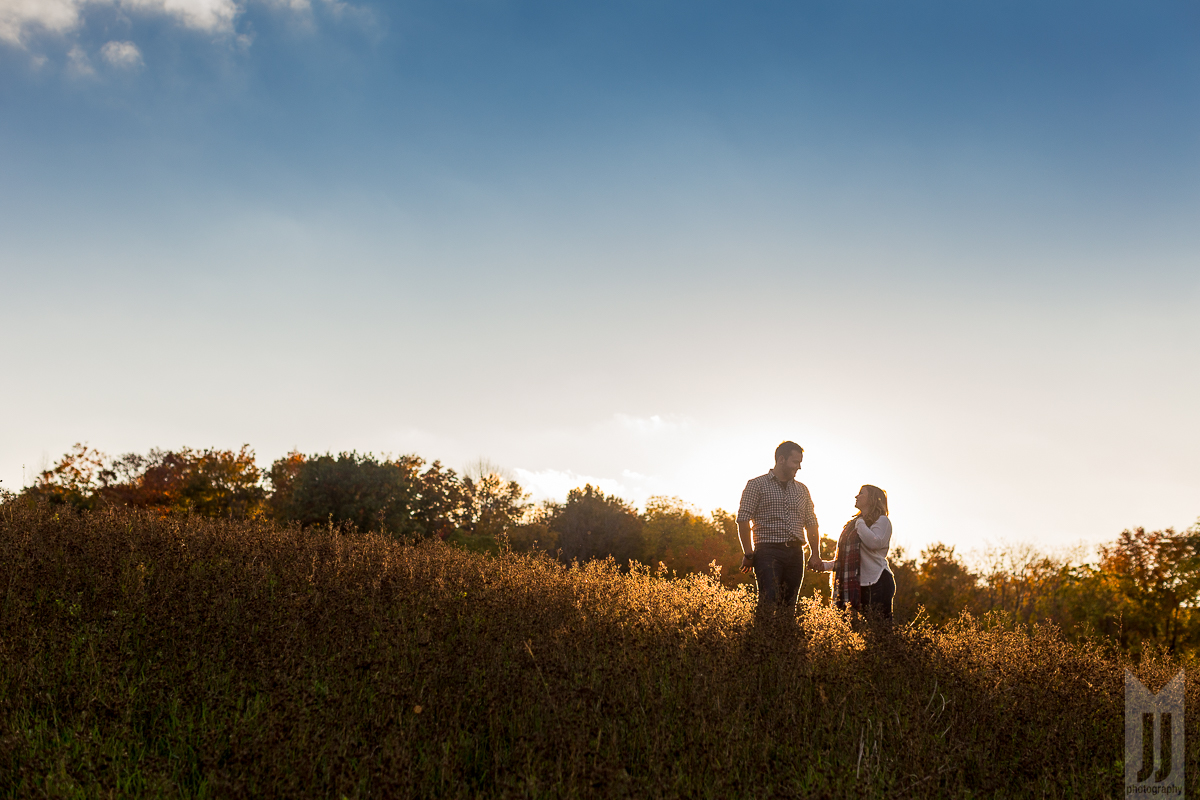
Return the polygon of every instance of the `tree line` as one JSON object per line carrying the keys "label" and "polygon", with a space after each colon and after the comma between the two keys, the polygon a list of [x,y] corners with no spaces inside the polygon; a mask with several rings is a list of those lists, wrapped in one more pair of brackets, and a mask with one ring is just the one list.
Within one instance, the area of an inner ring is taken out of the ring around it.
{"label": "tree line", "polygon": [[1168,528],[1151,532],[1142,527],[1124,530],[1112,541],[1098,546],[1095,557],[1086,558],[1043,553],[1028,545],[1011,546],[986,553],[971,566],[946,545],[935,543],[921,551],[917,559],[898,553],[890,558],[897,585],[907,589],[897,593],[897,614],[911,618],[922,612],[935,622],[948,621],[965,611],[977,617],[991,613],[1014,624],[1055,623],[1069,638],[1104,637],[1117,642],[1122,648],[1139,654],[1145,647],[1161,647],[1173,652],[1200,652],[1200,520],[1184,531]]}
{"label": "tree line", "polygon": [[738,583],[736,568],[739,553],[734,516],[720,509],[707,516],[677,498],[651,497],[642,513],[629,503],[589,485],[571,490],[564,502],[532,503],[525,489],[485,462],[461,475],[437,461],[430,463],[415,455],[383,458],[354,452],[311,456],[293,451],[262,470],[248,445],[238,450],[157,450],[113,458],[79,443],[22,493],[84,510],[115,504],[173,513],[245,519],[263,518],[305,526],[328,525],[413,539],[436,537],[477,550],[508,548],[520,551],[541,550],[565,561],[612,557],[621,564],[639,561],[682,574],[711,570],[712,563],[733,565],[722,570],[728,583]]}
{"label": "tree line", "polygon": [[[749,580],[737,571],[740,555],[734,514],[719,509],[707,515],[677,498],[651,497],[643,510],[590,485],[571,490],[565,501],[534,504],[520,484],[483,463],[463,474],[411,454],[392,458],[349,452],[306,455],[294,451],[261,470],[249,446],[236,450],[160,450],[112,458],[79,443],[21,494],[86,510],[114,503],[162,512],[246,519],[262,518],[305,526],[322,525],[416,539],[436,537],[474,550],[539,550],[565,562],[609,558],[624,566],[638,561],[667,574],[710,573],[732,588]],[[922,617],[941,625],[966,612],[1016,625],[1054,623],[1069,637],[1104,636],[1135,653],[1150,645],[1177,652],[1200,650],[1200,521],[1184,531],[1131,529],[1098,548],[1095,556],[1046,554],[1023,544],[996,549],[968,562],[949,545],[934,542],[914,557],[898,549],[889,556],[897,584],[896,613],[901,620]],[[829,597],[828,574],[808,573],[801,593]],[[836,544],[827,538],[822,541],[823,556],[831,559]]]}

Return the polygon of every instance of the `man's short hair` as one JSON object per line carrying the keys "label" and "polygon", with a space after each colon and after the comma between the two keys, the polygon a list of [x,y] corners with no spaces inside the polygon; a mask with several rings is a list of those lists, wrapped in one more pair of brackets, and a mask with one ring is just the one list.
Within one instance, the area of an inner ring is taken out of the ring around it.
{"label": "man's short hair", "polygon": [[798,451],[802,456],[804,451],[802,447],[796,443],[789,440],[781,443],[775,450],[775,457],[776,463],[782,459],[786,460],[790,456],[793,451]]}

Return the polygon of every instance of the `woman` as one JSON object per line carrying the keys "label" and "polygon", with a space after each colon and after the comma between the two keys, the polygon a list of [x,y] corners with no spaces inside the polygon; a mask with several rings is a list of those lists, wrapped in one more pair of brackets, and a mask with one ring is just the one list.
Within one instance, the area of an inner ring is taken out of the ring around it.
{"label": "woman", "polygon": [[892,530],[888,512],[886,492],[872,485],[863,485],[855,499],[855,506],[859,511],[845,526],[839,538],[835,561],[822,561],[822,570],[833,570],[833,599],[839,608],[851,607],[864,613],[881,613],[885,619],[891,620],[895,585],[886,557],[890,544]]}

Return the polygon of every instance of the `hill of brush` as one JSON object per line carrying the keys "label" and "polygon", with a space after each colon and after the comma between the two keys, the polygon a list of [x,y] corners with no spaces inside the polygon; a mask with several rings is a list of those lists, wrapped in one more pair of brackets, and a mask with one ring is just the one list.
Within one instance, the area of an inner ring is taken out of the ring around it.
{"label": "hill of brush", "polygon": [[[1051,629],[1016,630],[1002,621],[963,619],[945,629],[916,624],[888,630],[855,624],[819,603],[802,603],[797,619],[755,624],[751,597],[699,576],[680,580],[600,562],[568,567],[541,556],[476,554],[437,542],[408,544],[375,535],[111,510],[79,515],[63,508],[14,500],[0,507],[0,796],[583,797],[1114,797],[1123,787],[1123,669],[1129,665],[1155,691],[1181,666],[1164,655],[1132,665],[1105,643],[1068,644]],[[1195,764],[1200,731],[1188,716],[1188,764]],[[1186,683],[1190,710],[1200,696],[1194,670]]]}

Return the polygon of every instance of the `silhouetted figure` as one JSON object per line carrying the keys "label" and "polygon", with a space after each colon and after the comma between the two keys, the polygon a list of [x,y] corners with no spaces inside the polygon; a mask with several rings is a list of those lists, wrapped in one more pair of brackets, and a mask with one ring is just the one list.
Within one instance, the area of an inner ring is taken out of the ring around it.
{"label": "silhouetted figure", "polygon": [[821,569],[833,570],[832,598],[839,608],[849,607],[865,614],[878,613],[885,619],[891,620],[896,586],[886,558],[893,529],[888,517],[887,492],[873,485],[863,485],[855,499],[855,506],[860,510],[845,525],[839,538],[835,560],[821,562]]}
{"label": "silhouetted figure", "polygon": [[758,613],[780,609],[793,610],[804,575],[805,563],[803,547],[805,531],[810,545],[810,564],[820,565],[818,524],[809,490],[805,485],[794,480],[803,460],[803,448],[791,441],[784,441],[775,450],[775,466],[764,475],[749,480],[742,494],[737,517],[739,537],[744,554],[740,571],[747,573],[753,568],[758,589]]}

